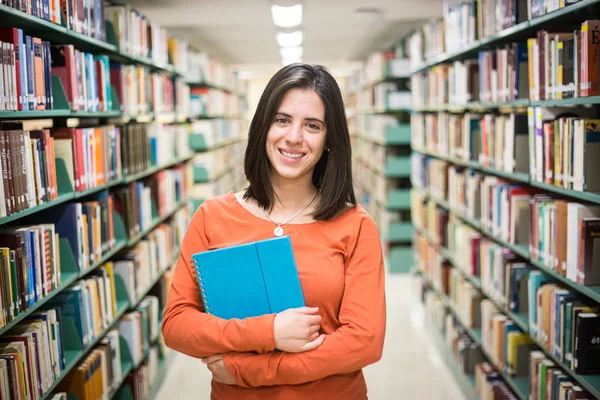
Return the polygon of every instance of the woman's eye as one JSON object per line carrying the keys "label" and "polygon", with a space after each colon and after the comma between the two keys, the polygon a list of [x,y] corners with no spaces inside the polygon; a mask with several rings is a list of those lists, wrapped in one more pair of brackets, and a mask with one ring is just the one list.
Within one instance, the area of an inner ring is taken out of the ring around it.
{"label": "woman's eye", "polygon": [[283,118],[276,118],[276,120],[275,121],[280,124],[283,124],[287,123],[287,119]]}
{"label": "woman's eye", "polygon": [[319,130],[320,128],[320,126],[316,124],[308,124],[309,129],[314,130]]}

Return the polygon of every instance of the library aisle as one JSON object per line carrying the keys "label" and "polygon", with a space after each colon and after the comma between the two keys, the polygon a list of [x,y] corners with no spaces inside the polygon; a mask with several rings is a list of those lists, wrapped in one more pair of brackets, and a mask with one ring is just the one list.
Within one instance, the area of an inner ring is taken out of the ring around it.
{"label": "library aisle", "polygon": [[[389,274],[386,278],[388,321],[383,357],[380,362],[366,368],[364,372],[368,387],[370,400],[394,400],[408,398],[412,400],[461,400],[466,399],[454,379],[443,358],[444,356],[431,340],[429,330],[425,324],[425,315],[419,303],[412,279],[409,275]],[[211,374],[200,360],[180,354],[178,354],[167,374],[156,399],[183,399],[209,400]]]}

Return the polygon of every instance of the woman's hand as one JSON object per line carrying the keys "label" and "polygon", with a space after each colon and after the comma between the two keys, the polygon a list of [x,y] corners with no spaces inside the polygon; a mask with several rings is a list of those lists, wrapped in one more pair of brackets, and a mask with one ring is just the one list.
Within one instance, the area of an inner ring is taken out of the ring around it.
{"label": "woman's hand", "polygon": [[321,317],[318,313],[318,308],[302,307],[287,310],[277,314],[274,321],[274,329],[276,346],[279,350],[291,353],[298,353],[313,350],[319,347],[323,342],[325,338],[325,334],[319,335]]}
{"label": "woman's hand", "polygon": [[213,379],[217,382],[229,385],[236,385],[236,381],[235,378],[229,371],[226,367],[221,355],[214,355],[202,359],[202,362],[207,365],[207,367],[213,375]]}

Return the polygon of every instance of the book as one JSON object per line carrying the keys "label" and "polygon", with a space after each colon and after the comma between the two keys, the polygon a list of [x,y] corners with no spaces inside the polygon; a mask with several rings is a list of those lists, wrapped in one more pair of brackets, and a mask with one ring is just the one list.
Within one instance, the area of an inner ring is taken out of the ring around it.
{"label": "book", "polygon": [[287,309],[305,306],[304,298],[297,270],[290,237],[285,237],[269,239],[201,252],[193,255],[194,265],[206,312],[224,319],[240,318],[240,319],[281,312]]}

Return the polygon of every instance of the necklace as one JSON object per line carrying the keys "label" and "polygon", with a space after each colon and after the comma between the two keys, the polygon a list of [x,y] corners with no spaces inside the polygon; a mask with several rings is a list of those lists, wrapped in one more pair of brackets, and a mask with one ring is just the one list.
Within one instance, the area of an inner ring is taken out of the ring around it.
{"label": "necklace", "polygon": [[273,223],[277,225],[273,232],[276,237],[279,237],[283,235],[283,230],[282,226],[290,222],[299,215],[311,205],[316,198],[318,194],[318,191],[317,193],[309,203],[304,207],[285,222],[283,223],[274,222],[264,208],[263,211],[268,219]]}

